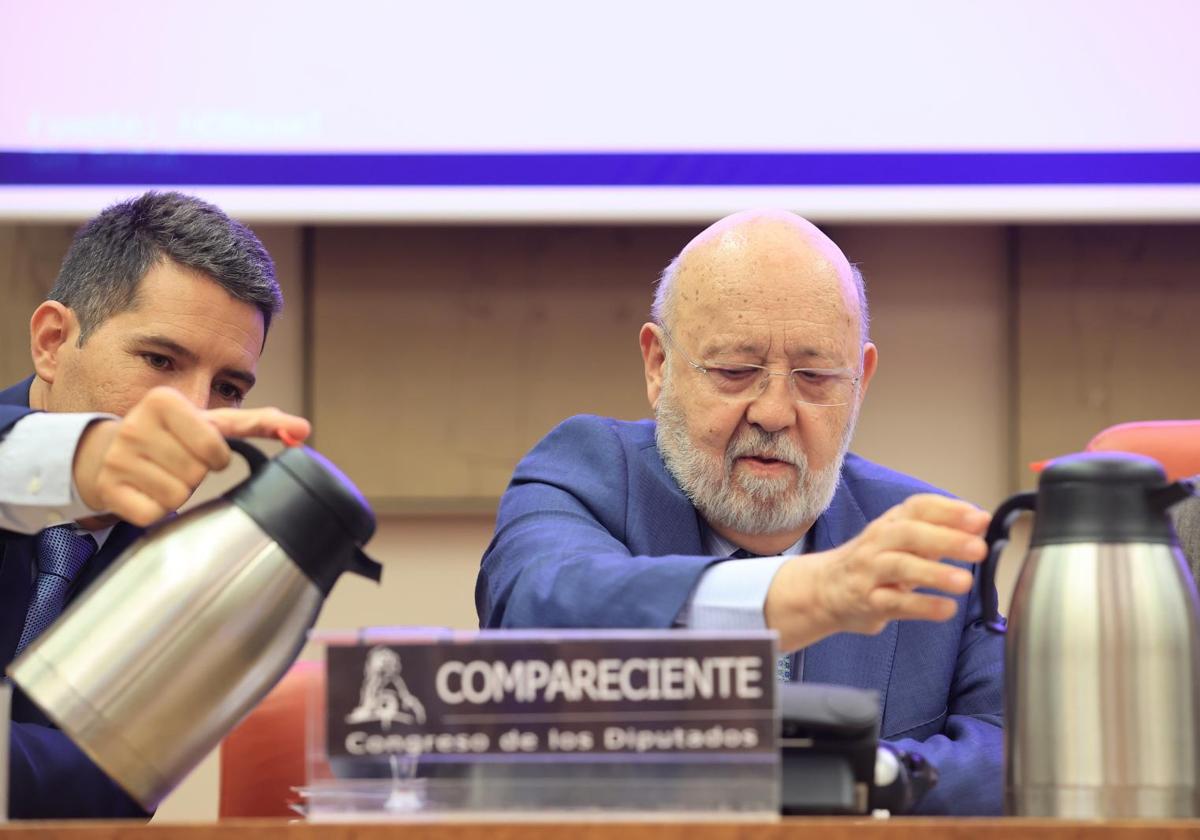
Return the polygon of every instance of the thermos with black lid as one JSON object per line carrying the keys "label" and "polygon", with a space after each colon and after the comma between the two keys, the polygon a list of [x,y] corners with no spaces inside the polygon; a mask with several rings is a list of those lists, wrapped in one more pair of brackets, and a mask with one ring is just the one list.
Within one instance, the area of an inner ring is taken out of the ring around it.
{"label": "thermos with black lid", "polygon": [[379,581],[382,568],[360,550],[375,532],[374,514],[357,489],[332,463],[308,447],[290,447],[270,461],[251,444],[234,440],[229,444],[250,463],[251,477],[221,497],[154,527],[120,557],[44,634],[34,641],[8,669],[15,683],[116,782],[144,807],[152,810],[274,685],[296,658],[328,592],[346,570]]}
{"label": "thermos with black lid", "polygon": [[[1151,458],[1120,453],[1083,453],[1053,460],[1042,472],[1037,492],[1014,496],[998,508],[986,537],[991,552],[978,577],[986,622],[993,631],[1007,634],[1005,661],[1005,809],[1013,815],[1082,818],[1175,818],[1200,816],[1200,644],[1197,591],[1166,511],[1194,491],[1187,482],[1168,483],[1160,465]],[[1029,550],[1018,577],[1006,625],[998,611],[994,580],[995,566],[1016,515],[1036,510]]]}

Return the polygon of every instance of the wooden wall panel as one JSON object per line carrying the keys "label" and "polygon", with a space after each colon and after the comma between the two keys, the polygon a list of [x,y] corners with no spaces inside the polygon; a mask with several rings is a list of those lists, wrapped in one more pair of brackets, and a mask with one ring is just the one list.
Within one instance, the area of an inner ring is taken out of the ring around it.
{"label": "wooden wall panel", "polygon": [[7,387],[32,373],[29,343],[29,320],[33,311],[45,298],[53,284],[75,228],[66,225],[0,224],[0,388]]}
{"label": "wooden wall panel", "polygon": [[1021,231],[1019,249],[1019,442],[1015,456],[1027,486],[1035,482],[1026,465],[1031,461],[1078,450],[1097,432],[1110,425],[1137,419],[1200,418],[1200,226],[1103,226],[1026,228]]}
{"label": "wooden wall panel", "polygon": [[636,335],[647,316],[655,277],[695,231],[672,228],[408,228],[323,228],[316,231],[315,250],[313,410],[317,445],[342,466],[382,511],[491,511],[519,458],[556,423],[577,413],[596,413],[631,419],[648,415]]}
{"label": "wooden wall panel", "polygon": [[905,226],[832,227],[829,232],[864,273],[872,312],[872,336],[879,348],[879,366],[862,411],[852,450],[887,466],[905,472],[985,507],[993,507],[1010,492],[1009,458],[1012,418],[1009,281],[1006,230],[998,226]]}

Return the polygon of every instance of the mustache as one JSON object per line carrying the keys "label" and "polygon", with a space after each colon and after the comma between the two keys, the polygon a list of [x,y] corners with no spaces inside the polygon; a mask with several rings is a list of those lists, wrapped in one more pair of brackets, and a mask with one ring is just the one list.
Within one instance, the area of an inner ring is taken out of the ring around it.
{"label": "mustache", "polygon": [[735,436],[728,445],[726,451],[726,465],[731,466],[736,459],[744,457],[755,457],[776,460],[796,465],[806,463],[806,456],[793,441],[780,432],[769,433],[754,427],[749,427]]}

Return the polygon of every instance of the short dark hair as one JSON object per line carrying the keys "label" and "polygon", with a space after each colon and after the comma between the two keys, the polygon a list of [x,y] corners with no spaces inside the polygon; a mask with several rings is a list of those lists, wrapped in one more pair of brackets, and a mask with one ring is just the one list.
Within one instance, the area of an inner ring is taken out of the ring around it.
{"label": "short dark hair", "polygon": [[150,192],[107,208],[78,231],[67,253],[49,298],[72,308],[80,324],[79,345],[106,319],[135,307],[140,281],[154,265],[166,260],[204,274],[235,298],[258,307],[264,318],[264,335],[273,317],[282,307],[282,296],[271,257],[253,232],[210,203],[178,192]]}

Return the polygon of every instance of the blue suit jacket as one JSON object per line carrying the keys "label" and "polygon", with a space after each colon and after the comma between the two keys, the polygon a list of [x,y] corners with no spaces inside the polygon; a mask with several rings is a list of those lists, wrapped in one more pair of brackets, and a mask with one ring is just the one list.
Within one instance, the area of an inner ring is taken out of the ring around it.
{"label": "blue suit jacket", "polygon": [[[95,765],[64,733],[57,729],[25,695],[14,687],[10,734],[9,811],[12,818],[43,819],[82,817],[146,817],[145,811]],[[0,657],[5,668],[13,659],[32,592],[33,537],[0,531]],[[86,565],[70,599],[74,599],[95,580],[128,545],[141,534],[141,530],[121,522],[113,529],[101,550]],[[31,412],[28,406],[29,379],[0,393],[0,438],[20,419]]]}
{"label": "blue suit jacket", "polygon": [[[703,555],[701,521],[696,510],[666,469],[656,447],[652,421],[631,423],[581,415],[559,425],[521,461],[500,504],[495,536],[483,559],[475,592],[481,627],[670,628],[706,568],[721,559]],[[940,771],[940,784],[920,803],[923,813],[999,814],[1002,807],[1002,639],[989,634],[980,623],[980,606],[973,592],[960,598],[958,614],[948,622],[892,622],[877,636],[841,633],[809,646],[804,655],[804,680],[878,690],[883,702],[882,737],[925,755]],[[832,504],[810,530],[811,551],[826,551],[855,537],[872,520],[913,493],[942,491],[849,454]]]}

